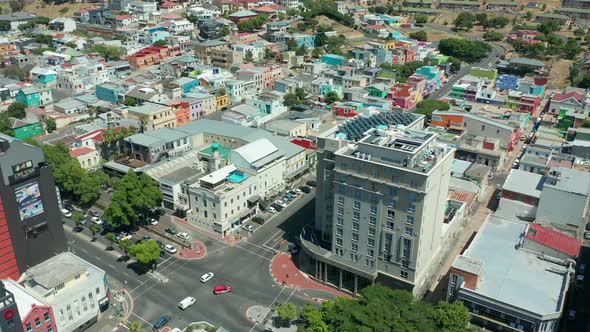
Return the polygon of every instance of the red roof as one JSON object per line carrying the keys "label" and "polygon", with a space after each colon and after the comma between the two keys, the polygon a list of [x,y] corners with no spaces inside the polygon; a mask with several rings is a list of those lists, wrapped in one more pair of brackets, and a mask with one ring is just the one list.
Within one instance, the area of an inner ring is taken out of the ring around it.
{"label": "red roof", "polygon": [[69,151],[70,156],[75,157],[77,157],[82,156],[95,151],[94,149],[87,147],[81,147],[83,148],[79,148]]}
{"label": "red roof", "polygon": [[121,20],[131,19],[135,18],[131,15],[120,15],[115,18],[117,20]]}
{"label": "red roof", "polygon": [[103,140],[102,134],[105,129],[96,129],[98,130],[91,131],[89,132],[76,137],[76,140],[80,141],[88,139],[92,139],[98,142],[102,142]]}
{"label": "red roof", "polygon": [[302,147],[306,149],[310,149],[315,150],[317,147],[315,142],[311,140],[307,139],[304,139],[298,138],[290,141],[292,143]]}
{"label": "red roof", "polygon": [[583,101],[584,96],[581,92],[575,91],[571,91],[567,93],[556,93],[552,98],[553,101],[557,101],[559,102],[572,98],[572,97],[579,101]]}
{"label": "red roof", "polygon": [[364,28],[369,29],[381,29],[385,27],[382,25],[369,25]]}
{"label": "red roof", "polygon": [[168,2],[165,2],[159,7],[164,8],[170,8],[178,6],[179,5],[175,3],[170,1],[166,1]]}
{"label": "red roof", "polygon": [[573,257],[578,257],[580,252],[582,241],[559,232],[533,223],[529,225],[525,238],[529,240],[536,242],[545,246],[566,254]]}
{"label": "red roof", "polygon": [[477,195],[473,193],[460,191],[449,190],[450,194],[450,198],[453,200],[464,202],[469,204],[475,201]]}
{"label": "red roof", "polygon": [[261,7],[255,8],[254,11],[261,12],[273,13],[277,10],[269,6],[263,6]]}
{"label": "red roof", "polygon": [[534,77],[533,80],[535,85],[547,85],[548,83],[548,78],[544,77]]}

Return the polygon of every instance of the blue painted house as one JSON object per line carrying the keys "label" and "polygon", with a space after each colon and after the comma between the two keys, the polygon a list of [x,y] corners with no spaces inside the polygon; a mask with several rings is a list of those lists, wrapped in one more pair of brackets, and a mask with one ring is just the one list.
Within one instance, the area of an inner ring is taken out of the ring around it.
{"label": "blue painted house", "polygon": [[323,83],[320,87],[320,93],[322,96],[326,96],[331,92],[336,92],[339,97],[342,98],[343,96],[343,90],[341,85],[336,85]]}
{"label": "blue painted house", "polygon": [[166,40],[166,38],[170,36],[170,33],[163,27],[155,27],[147,29],[150,36],[150,44],[154,44],[156,42],[160,40]]}
{"label": "blue painted house", "polygon": [[120,96],[124,95],[126,91],[122,86],[118,85],[108,82],[101,84],[96,86],[95,93],[97,98],[101,100],[110,102],[114,104],[120,103]]}
{"label": "blue painted house", "polygon": [[314,48],[315,46],[315,41],[316,37],[315,35],[303,34],[294,34],[290,37],[296,42],[298,48],[302,46],[304,46],[307,48]]}
{"label": "blue painted house", "polygon": [[321,62],[328,64],[326,65],[338,66],[343,65],[346,61],[347,59],[343,56],[338,55],[334,54],[324,54],[326,55],[322,55]]}
{"label": "blue painted house", "polygon": [[175,82],[181,87],[183,95],[191,92],[195,89],[200,86],[200,80],[186,77],[179,77]]}
{"label": "blue painted house", "polygon": [[[440,87],[442,84],[442,73],[440,69],[438,67],[434,66],[422,66],[416,70],[416,74],[422,75],[426,77],[427,77],[428,81],[432,81],[435,85],[434,89],[435,88]],[[432,91],[432,89],[429,90]]]}
{"label": "blue painted house", "polygon": [[519,76],[503,74],[498,79],[496,83],[496,88],[502,90],[516,90],[518,87],[519,81],[522,79]]}

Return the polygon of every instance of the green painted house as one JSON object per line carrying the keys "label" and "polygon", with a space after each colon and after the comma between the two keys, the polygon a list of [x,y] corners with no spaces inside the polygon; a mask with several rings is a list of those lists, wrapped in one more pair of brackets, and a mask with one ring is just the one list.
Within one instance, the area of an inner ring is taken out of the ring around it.
{"label": "green painted house", "polygon": [[16,101],[23,103],[27,105],[27,107],[37,107],[44,106],[53,102],[51,92],[48,88],[44,87],[33,86],[29,86],[22,89],[16,94]]}
{"label": "green painted house", "polygon": [[389,88],[386,84],[380,83],[376,83],[366,87],[370,97],[371,96],[380,98],[384,98],[388,95]]}
{"label": "green painted house", "polygon": [[10,118],[11,124],[11,128],[14,133],[14,137],[21,140],[32,137],[40,135],[43,133],[43,125],[38,121],[23,119]]}

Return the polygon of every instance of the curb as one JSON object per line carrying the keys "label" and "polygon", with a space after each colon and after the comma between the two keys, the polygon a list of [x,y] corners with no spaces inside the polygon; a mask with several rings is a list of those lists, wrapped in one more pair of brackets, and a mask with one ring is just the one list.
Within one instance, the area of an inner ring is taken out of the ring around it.
{"label": "curb", "polygon": [[182,256],[180,251],[179,251],[177,256],[175,256],[179,259],[187,261],[198,260],[205,258],[207,256],[208,252],[206,247],[205,244],[200,241],[196,241],[195,244],[198,242],[199,243],[202,245],[204,253],[202,256],[194,258],[187,258]]}
{"label": "curb", "polygon": [[233,246],[241,242],[244,238],[245,237],[240,236],[238,241],[233,240],[229,241],[227,241],[220,237],[212,234],[209,232],[203,230],[191,224],[187,221],[183,219],[176,217],[172,217],[171,221],[174,223],[177,223],[192,230],[200,233],[219,242],[223,243],[229,246]]}

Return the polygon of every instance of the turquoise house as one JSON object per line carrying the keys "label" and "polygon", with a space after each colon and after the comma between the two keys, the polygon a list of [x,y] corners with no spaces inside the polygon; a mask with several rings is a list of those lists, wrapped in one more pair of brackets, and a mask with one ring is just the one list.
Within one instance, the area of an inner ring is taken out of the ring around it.
{"label": "turquoise house", "polygon": [[56,81],[56,72],[50,69],[39,67],[37,67],[32,69],[30,73],[32,81],[39,83],[46,84]]}
{"label": "turquoise house", "polygon": [[328,93],[332,92],[336,92],[340,98],[343,98],[343,90],[341,85],[326,84],[322,84],[320,87],[320,93],[322,96],[326,96]]}
{"label": "turquoise house", "polygon": [[389,87],[386,85],[382,83],[376,83],[365,88],[369,92],[369,96],[381,98],[385,98],[387,95],[389,91]]}
{"label": "turquoise house", "polygon": [[119,96],[123,96],[125,93],[125,89],[118,85],[108,82],[101,84],[96,86],[95,92],[96,96],[99,100],[107,101],[117,105],[120,99]]}
{"label": "turquoise house", "polygon": [[21,140],[32,137],[40,135],[43,133],[43,125],[38,121],[31,121],[26,119],[22,119],[10,118],[11,125],[11,129],[12,129],[14,133],[14,137]]}
{"label": "turquoise house", "polygon": [[177,84],[181,87],[183,94],[186,94],[191,92],[200,86],[200,80],[186,77],[181,77],[176,80]]}
{"label": "turquoise house", "polygon": [[326,65],[338,66],[342,65],[346,62],[346,58],[343,56],[338,55],[334,54],[326,54],[324,55],[323,55],[321,60],[322,62],[328,64]]}
{"label": "turquoise house", "polygon": [[424,76],[430,81],[434,82],[435,86],[435,88],[441,86],[442,84],[441,70],[438,67],[434,66],[422,66],[416,70],[416,74],[422,75]]}
{"label": "turquoise house", "polygon": [[398,31],[393,31],[391,34],[391,38],[396,41],[404,40],[408,40],[409,38]]}
{"label": "turquoise house", "polygon": [[27,105],[27,107],[38,107],[43,106],[52,102],[51,92],[46,88],[39,88],[35,86],[30,86],[22,89],[16,94],[16,101],[23,103]]}

